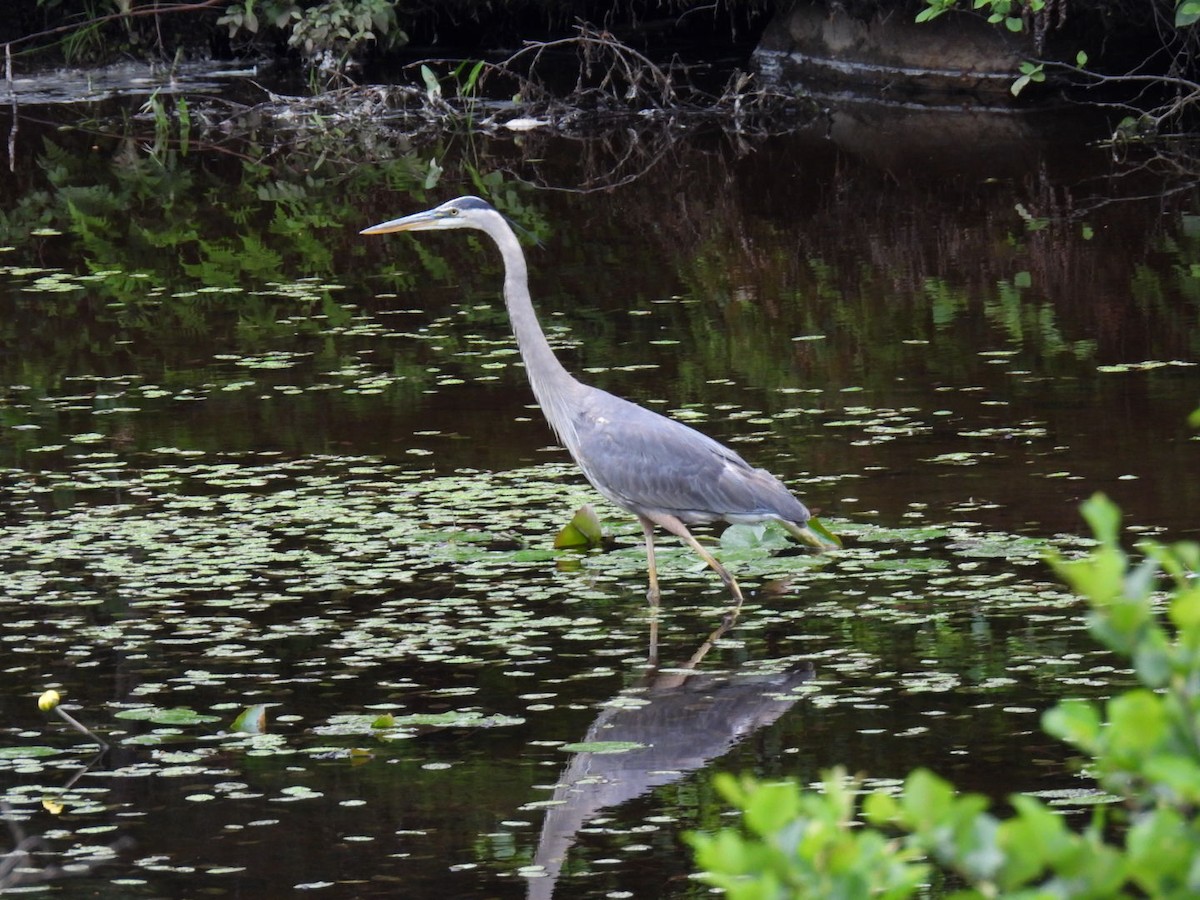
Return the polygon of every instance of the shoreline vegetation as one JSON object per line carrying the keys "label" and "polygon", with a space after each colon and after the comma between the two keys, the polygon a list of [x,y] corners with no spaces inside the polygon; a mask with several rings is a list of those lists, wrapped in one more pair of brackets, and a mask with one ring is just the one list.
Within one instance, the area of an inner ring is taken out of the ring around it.
{"label": "shoreline vegetation", "polygon": [[[166,79],[193,60],[221,60],[233,67],[266,66],[293,90],[265,90],[265,102],[224,110],[191,104],[193,128],[252,110],[253,114],[328,117],[333,121],[389,120],[419,132],[424,127],[484,132],[517,132],[539,128],[571,134],[598,131],[615,123],[714,124],[734,133],[768,134],[813,117],[823,104],[808,86],[789,78],[772,78],[754,58],[766,32],[787,35],[802,14],[827,20],[833,29],[856,28],[883,35],[872,50],[884,65],[914,31],[939,29],[952,42],[985,26],[1013,48],[1011,78],[1005,79],[1014,111],[1067,101],[1103,107],[1112,121],[1111,140],[1187,157],[1200,81],[1194,80],[1200,0],[1159,0],[1131,5],[1123,0],[865,0],[843,5],[820,0],[710,4],[685,1],[608,3],[523,0],[485,4],[465,1],[409,6],[390,0],[207,0],[153,4],[136,0],[92,0],[80,6],[52,0],[14,0],[14,13],[0,29],[6,74],[0,92],[14,108],[24,101],[17,85],[64,65],[95,72],[115,60],[148,59]],[[860,86],[858,100],[886,99],[886,90]],[[902,37],[886,30],[889,22],[903,22]]]}

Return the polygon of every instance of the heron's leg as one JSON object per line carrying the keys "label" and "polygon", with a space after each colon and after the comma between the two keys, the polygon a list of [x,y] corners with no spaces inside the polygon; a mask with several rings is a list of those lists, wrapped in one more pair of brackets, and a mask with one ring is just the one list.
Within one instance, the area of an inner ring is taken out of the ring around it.
{"label": "heron's leg", "polygon": [[649,588],[647,593],[647,597],[652,608],[657,611],[660,598],[660,592],[657,575],[654,541],[654,522],[647,518],[639,515],[638,517],[643,529],[648,565]]}
{"label": "heron's leg", "polygon": [[720,562],[699,543],[678,517],[662,513],[642,515],[643,528],[647,519],[679,537],[711,567],[720,577],[736,601],[732,611],[732,618],[736,619],[743,602],[743,595],[736,581]]}

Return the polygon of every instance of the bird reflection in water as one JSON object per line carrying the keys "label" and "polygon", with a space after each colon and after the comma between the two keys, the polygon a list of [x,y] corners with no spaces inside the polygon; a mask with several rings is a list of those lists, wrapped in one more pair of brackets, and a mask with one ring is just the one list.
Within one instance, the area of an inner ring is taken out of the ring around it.
{"label": "bird reflection in water", "polygon": [[[642,746],[618,753],[575,752],[559,778],[540,833],[527,888],[527,900],[548,900],[553,896],[564,862],[581,829],[603,811],[647,793],[654,788],[676,782],[722,755],[755,732],[775,722],[801,698],[794,688],[814,677],[812,663],[805,662],[782,672],[705,673],[694,670],[715,643],[733,626],[727,621],[714,631],[683,665],[666,671],[652,667],[639,686],[623,691],[602,710],[585,734],[584,742],[619,742]],[[657,656],[656,633],[651,632],[651,659]]]}

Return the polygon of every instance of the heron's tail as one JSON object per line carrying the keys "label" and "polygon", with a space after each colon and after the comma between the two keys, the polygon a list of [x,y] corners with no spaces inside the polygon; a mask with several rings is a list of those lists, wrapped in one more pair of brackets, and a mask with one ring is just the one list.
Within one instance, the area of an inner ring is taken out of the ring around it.
{"label": "heron's tail", "polygon": [[798,540],[813,547],[822,552],[834,549],[840,549],[843,545],[841,539],[827,529],[816,517],[812,517],[803,525],[788,521],[783,522],[785,529]]}

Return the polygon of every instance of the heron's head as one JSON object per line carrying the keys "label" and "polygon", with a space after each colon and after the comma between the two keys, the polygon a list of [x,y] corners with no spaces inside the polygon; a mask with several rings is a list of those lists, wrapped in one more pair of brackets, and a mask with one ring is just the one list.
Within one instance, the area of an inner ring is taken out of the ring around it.
{"label": "heron's head", "polygon": [[444,203],[432,209],[392,220],[363,229],[359,234],[374,235],[405,231],[453,229],[458,228],[477,228],[486,230],[486,224],[491,217],[499,217],[499,213],[487,202],[475,196],[465,196]]}

